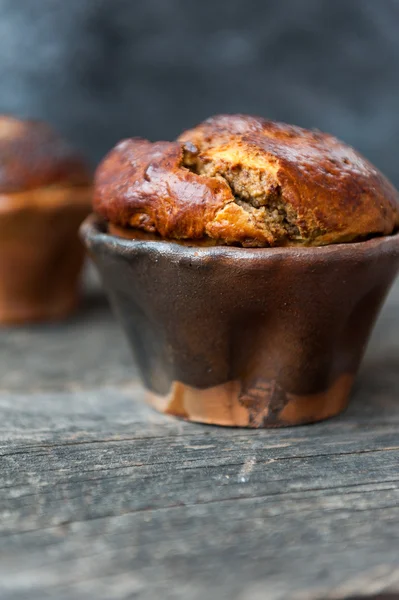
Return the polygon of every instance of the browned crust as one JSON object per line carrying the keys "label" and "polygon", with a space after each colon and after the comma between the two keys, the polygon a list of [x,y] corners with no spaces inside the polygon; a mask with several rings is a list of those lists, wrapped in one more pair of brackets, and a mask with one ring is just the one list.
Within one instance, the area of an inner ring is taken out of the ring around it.
{"label": "browned crust", "polygon": [[[131,240],[154,241],[162,241],[163,239],[159,235],[147,232],[136,228],[128,227],[122,227],[109,223],[107,229],[109,234],[122,238]],[[201,247],[209,247],[217,245],[215,240],[208,238],[198,240],[182,239],[170,240],[170,241],[179,245]]]}
{"label": "browned crust", "polygon": [[195,128],[182,134],[177,142],[150,142],[139,139],[126,140],[117,145],[102,162],[96,173],[94,207],[98,213],[117,226],[137,228],[166,238],[199,240],[209,238],[219,243],[249,246],[318,245],[359,240],[375,235],[390,235],[399,225],[399,194],[383,175],[356,151],[330,135],[243,115],[223,115],[209,119]]}
{"label": "browned crust", "polygon": [[199,239],[206,235],[206,226],[213,218],[216,212],[231,200],[231,192],[227,183],[222,180],[197,175],[182,166],[183,156],[183,146],[176,142],[161,142],[153,143],[140,139],[129,139],[121,142],[110,152],[96,171],[94,191],[94,209],[116,225],[136,227],[152,233],[157,233],[163,237]]}
{"label": "browned crust", "polygon": [[66,142],[45,123],[38,121],[25,121],[6,116],[0,116],[0,193],[13,193],[46,186],[59,184],[80,186],[89,184],[91,180],[90,169],[86,163]]}

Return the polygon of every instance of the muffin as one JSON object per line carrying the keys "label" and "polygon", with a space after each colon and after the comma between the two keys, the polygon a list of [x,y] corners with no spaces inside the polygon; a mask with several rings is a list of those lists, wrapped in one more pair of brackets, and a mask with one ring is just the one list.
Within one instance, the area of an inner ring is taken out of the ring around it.
{"label": "muffin", "polygon": [[151,142],[140,139],[123,140],[107,155],[96,171],[94,189],[94,213],[82,228],[82,236],[97,263],[112,302],[133,348],[149,401],[161,411],[195,421],[224,425],[263,427],[308,423],[335,415],[345,407],[375,318],[399,267],[399,194],[386,178],[359,153],[330,135],[244,115],[215,116],[181,135],[176,142]]}
{"label": "muffin", "polygon": [[77,303],[78,279],[84,256],[84,249],[78,237],[78,227],[90,211],[92,190],[91,174],[87,164],[47,124],[37,121],[24,121],[6,116],[0,116],[0,277],[0,323],[19,323],[59,319],[70,313]]}

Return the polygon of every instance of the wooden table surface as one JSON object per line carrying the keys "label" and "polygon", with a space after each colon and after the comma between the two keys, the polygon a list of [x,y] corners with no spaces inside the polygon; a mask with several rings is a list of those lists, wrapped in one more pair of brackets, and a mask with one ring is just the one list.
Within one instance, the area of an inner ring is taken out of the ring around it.
{"label": "wooden table surface", "polygon": [[145,406],[127,345],[100,292],[90,289],[78,314],[64,324],[6,329],[0,331],[0,477],[0,600],[128,599],[243,600],[344,598],[362,596],[394,598],[399,590],[399,285],[395,286],[382,313],[359,376],[350,408],[340,417],[317,425],[281,430],[235,430],[189,424],[160,415]]}

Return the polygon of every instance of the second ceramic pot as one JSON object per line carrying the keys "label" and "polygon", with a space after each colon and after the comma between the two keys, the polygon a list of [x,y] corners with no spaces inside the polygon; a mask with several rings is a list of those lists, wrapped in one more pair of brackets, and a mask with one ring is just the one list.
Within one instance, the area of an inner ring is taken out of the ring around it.
{"label": "second ceramic pot", "polygon": [[37,195],[35,189],[29,193],[4,196],[0,212],[0,324],[12,324],[39,321],[48,321],[65,318],[77,305],[79,277],[85,254],[84,248],[78,236],[79,225],[89,212],[91,192],[89,187],[57,189],[49,187],[48,191],[41,190]]}

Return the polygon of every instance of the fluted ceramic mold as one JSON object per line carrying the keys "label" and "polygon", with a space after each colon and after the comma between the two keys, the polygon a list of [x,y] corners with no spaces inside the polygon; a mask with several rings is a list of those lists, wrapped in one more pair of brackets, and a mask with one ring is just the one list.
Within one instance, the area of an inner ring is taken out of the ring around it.
{"label": "fluted ceramic mold", "polygon": [[113,306],[132,347],[149,400],[158,410],[190,420],[227,426],[270,427],[294,425],[317,421],[337,414],[346,407],[351,388],[377,314],[399,268],[399,235],[377,238],[362,242],[309,248],[282,248],[190,247],[167,241],[127,240],[108,234],[104,222],[92,215],[82,226],[81,234],[99,269]]}

